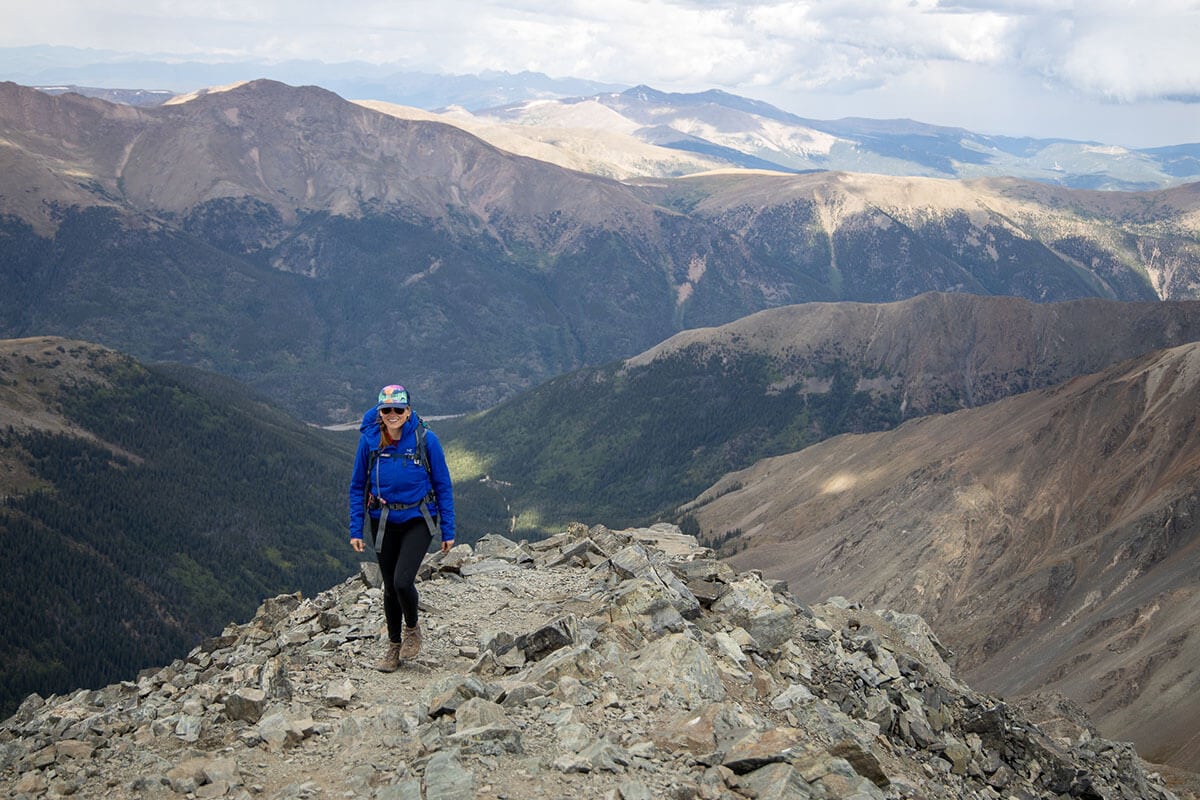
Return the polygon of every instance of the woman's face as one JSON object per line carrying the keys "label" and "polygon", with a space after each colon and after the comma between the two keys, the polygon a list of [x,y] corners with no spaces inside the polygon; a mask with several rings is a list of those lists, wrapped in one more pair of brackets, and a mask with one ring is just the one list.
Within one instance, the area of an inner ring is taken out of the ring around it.
{"label": "woman's face", "polygon": [[391,432],[398,431],[409,418],[410,409],[406,407],[404,408],[384,408],[380,410],[380,416],[382,424]]}

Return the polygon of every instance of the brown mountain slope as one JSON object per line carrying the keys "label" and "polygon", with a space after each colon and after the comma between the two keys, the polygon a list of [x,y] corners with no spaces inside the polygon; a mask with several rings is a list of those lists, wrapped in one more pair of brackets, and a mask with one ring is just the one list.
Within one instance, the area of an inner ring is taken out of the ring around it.
{"label": "brown mountain slope", "polygon": [[[124,356],[97,345],[54,337],[35,337],[0,341],[0,429],[20,434],[35,431],[81,437],[120,452],[108,443],[99,442],[90,432],[70,420],[54,400],[79,385],[107,385],[103,371],[127,360]],[[0,492],[7,496],[29,484],[27,465],[5,455],[0,458]]]}
{"label": "brown mountain slope", "polygon": [[839,438],[727,475],[691,507],[705,532],[743,531],[731,560],[737,568],[760,567],[770,576],[787,579],[798,596],[810,603],[834,594],[924,614],[960,656],[959,664],[973,680],[1005,694],[1053,687],[1085,705],[1108,736],[1133,739],[1150,758],[1188,768],[1200,762],[1200,636],[1194,634],[1200,615],[1199,479],[1200,475],[1200,343],[1154,353],[1057,387],[1012,397],[981,408],[914,420],[891,432]]}
{"label": "brown mountain slope", "polygon": [[[71,94],[52,96],[10,83],[0,83],[0,130],[11,142],[0,150],[6,164],[42,179],[33,195],[37,202],[99,204],[118,198],[142,212],[180,214],[217,198],[253,198],[277,209],[286,221],[303,211],[322,211],[350,216],[395,206],[426,219],[445,220],[454,208],[479,220],[562,213],[581,225],[640,208],[647,225],[646,205],[616,184],[501,151],[455,127],[437,122],[405,120],[355,105],[320,87],[292,87],[260,79],[157,108],[138,109]],[[40,220],[42,231],[53,221],[45,206],[24,205],[16,192],[0,194],[0,211]]]}
{"label": "brown mountain slope", "polygon": [[1200,302],[1138,303],[1092,299],[1037,304],[1021,298],[929,293],[893,303],[806,303],[762,311],[723,326],[684,331],[626,362],[627,369],[637,369],[677,354],[688,353],[701,362],[719,358],[724,363],[765,358],[771,366],[772,384],[743,387],[767,395],[826,392],[838,364],[849,366],[858,389],[894,399],[902,417],[983,405],[1012,394],[1053,385],[1076,376],[1091,373],[1142,353],[1200,339]]}

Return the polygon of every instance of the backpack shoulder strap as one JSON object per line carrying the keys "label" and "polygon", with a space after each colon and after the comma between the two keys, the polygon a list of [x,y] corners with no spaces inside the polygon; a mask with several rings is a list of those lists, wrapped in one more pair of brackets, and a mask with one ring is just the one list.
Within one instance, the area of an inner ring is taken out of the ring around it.
{"label": "backpack shoulder strap", "polygon": [[432,470],[428,455],[428,451],[426,443],[426,435],[428,427],[424,420],[419,420],[416,432],[417,450],[418,459],[432,479]]}

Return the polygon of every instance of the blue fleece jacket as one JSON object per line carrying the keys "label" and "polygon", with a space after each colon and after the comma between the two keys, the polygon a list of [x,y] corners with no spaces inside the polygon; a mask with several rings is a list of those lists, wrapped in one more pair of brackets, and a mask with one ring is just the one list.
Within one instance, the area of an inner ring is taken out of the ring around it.
{"label": "blue fleece jacket", "polygon": [[[436,499],[428,504],[430,513],[438,518],[442,541],[455,539],[455,520],[451,480],[443,449],[436,435],[430,430],[426,429],[425,440],[430,473],[426,471],[417,458],[417,429],[420,421],[414,411],[403,427],[398,442],[382,449],[367,473],[371,452],[380,448],[380,430],[377,407],[365,414],[360,429],[361,433],[349,488],[350,534],[352,539],[363,538],[365,501],[367,493],[388,503],[417,503],[432,490]],[[389,522],[401,522],[422,516],[418,507],[405,510],[389,511]],[[377,520],[381,514],[377,508],[368,512]]]}

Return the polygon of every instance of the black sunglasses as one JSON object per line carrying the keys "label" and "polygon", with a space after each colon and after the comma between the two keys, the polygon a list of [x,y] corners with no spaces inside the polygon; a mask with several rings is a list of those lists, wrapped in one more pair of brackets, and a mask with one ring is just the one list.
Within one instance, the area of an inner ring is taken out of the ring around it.
{"label": "black sunglasses", "polygon": [[398,415],[402,415],[408,410],[407,407],[403,408],[388,407],[381,409],[381,413],[385,415],[394,414]]}

